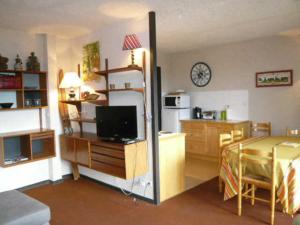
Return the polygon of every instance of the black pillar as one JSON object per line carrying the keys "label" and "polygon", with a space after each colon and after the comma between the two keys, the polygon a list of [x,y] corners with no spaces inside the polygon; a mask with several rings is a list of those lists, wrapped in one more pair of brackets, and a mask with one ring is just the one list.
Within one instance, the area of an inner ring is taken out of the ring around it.
{"label": "black pillar", "polygon": [[150,51],[150,65],[151,87],[151,103],[152,125],[152,139],[153,161],[153,180],[154,202],[156,204],[160,204],[160,185],[159,178],[160,180],[159,173],[159,155],[158,134],[159,130],[158,121],[158,108],[159,104],[158,97],[159,99],[158,92],[157,66],[157,60],[156,37],[156,19],[155,12],[151,11],[149,14],[149,29]]}

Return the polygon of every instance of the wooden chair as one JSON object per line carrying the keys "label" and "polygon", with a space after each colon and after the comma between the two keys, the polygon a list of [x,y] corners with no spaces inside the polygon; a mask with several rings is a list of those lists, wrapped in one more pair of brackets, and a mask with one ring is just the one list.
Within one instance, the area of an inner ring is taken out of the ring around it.
{"label": "wooden chair", "polygon": [[300,129],[293,129],[287,128],[286,131],[286,135],[289,136],[300,137]]}
{"label": "wooden chair", "polygon": [[240,141],[244,139],[244,132],[243,128],[240,130],[235,130],[231,131],[231,133],[233,141],[234,142]]}
{"label": "wooden chair", "polygon": [[[275,206],[275,195],[276,197],[275,188],[275,179],[276,157],[276,148],[274,147],[272,148],[272,152],[263,152],[258,150],[252,149],[243,149],[243,144],[239,143],[238,160],[238,215],[241,216],[242,208],[242,197],[249,198],[251,199],[251,204],[254,205],[256,199],[257,200],[265,202],[270,203],[271,211],[270,224],[272,225],[274,224]],[[246,173],[244,175],[245,167],[245,163],[249,163],[253,165],[269,165],[272,169],[271,168],[272,173],[272,177],[269,181],[263,178],[252,176]],[[255,188],[261,188],[265,189],[270,190],[271,194],[270,200],[259,198],[255,196]],[[242,184],[250,184],[251,188],[243,193],[242,188]],[[251,192],[251,195],[248,193]]]}
{"label": "wooden chair", "polygon": [[[222,162],[222,155],[224,147],[228,146],[228,145],[233,143],[232,132],[230,133],[224,133],[220,134],[219,139],[219,174],[220,174]],[[222,192],[222,180],[220,176],[219,177],[219,192]]]}
{"label": "wooden chair", "polygon": [[258,134],[258,135],[262,133],[266,134],[267,136],[271,136],[271,123],[269,122],[253,122],[253,120],[250,124],[250,126],[251,136],[258,136],[254,134]]}

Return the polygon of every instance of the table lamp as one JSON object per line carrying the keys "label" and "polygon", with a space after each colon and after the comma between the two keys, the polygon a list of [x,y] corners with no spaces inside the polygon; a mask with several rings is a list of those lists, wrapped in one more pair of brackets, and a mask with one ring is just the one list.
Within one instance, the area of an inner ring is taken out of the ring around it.
{"label": "table lamp", "polygon": [[132,50],[137,49],[142,47],[136,35],[134,34],[130,34],[132,35],[126,35],[124,40],[123,49],[124,50],[131,50],[131,61],[132,61],[131,65],[128,66],[130,67],[136,67],[138,66],[134,64],[134,51]]}
{"label": "table lamp", "polygon": [[82,81],[81,80],[76,72],[68,72],[66,73],[65,73],[63,78],[59,86],[59,88],[61,88],[70,89],[69,94],[69,100],[76,100],[75,98],[76,94],[75,93],[74,88],[80,87],[82,85]]}

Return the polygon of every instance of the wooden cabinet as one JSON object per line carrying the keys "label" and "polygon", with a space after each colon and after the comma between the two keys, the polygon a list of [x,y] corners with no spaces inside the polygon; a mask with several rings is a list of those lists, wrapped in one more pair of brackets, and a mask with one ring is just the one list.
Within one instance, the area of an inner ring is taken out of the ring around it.
{"label": "wooden cabinet", "polygon": [[73,138],[63,135],[65,136],[60,136],[61,153],[61,157],[66,160],[72,162],[76,162],[75,142],[75,140]]}
{"label": "wooden cabinet", "polygon": [[78,164],[95,170],[125,179],[130,179],[145,174],[148,170],[147,143],[146,141],[142,141],[135,143],[126,145],[117,143],[105,142],[101,141],[95,134],[89,133],[75,133],[71,136],[65,135],[61,135],[60,139],[61,141],[61,154],[62,158],[75,164]]}
{"label": "wooden cabinet", "polygon": [[55,156],[55,152],[54,131],[47,129],[39,129],[35,130],[29,130],[25,131],[0,134],[0,167],[8,167],[31,162],[44,159],[47,159]]}
{"label": "wooden cabinet", "polygon": [[191,120],[182,120],[181,123],[183,132],[186,134],[186,151],[189,156],[204,158],[213,160],[217,160],[219,152],[219,135],[225,132],[229,132],[232,130],[239,129],[243,128],[245,137],[249,137],[249,133],[250,125],[249,121],[225,121]]}

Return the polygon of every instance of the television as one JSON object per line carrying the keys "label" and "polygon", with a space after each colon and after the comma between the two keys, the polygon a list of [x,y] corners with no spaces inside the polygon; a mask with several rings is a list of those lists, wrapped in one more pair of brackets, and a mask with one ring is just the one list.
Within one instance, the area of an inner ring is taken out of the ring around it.
{"label": "television", "polygon": [[96,106],[96,118],[97,134],[101,139],[110,141],[121,142],[125,142],[125,140],[132,140],[137,138],[137,111],[136,106]]}

